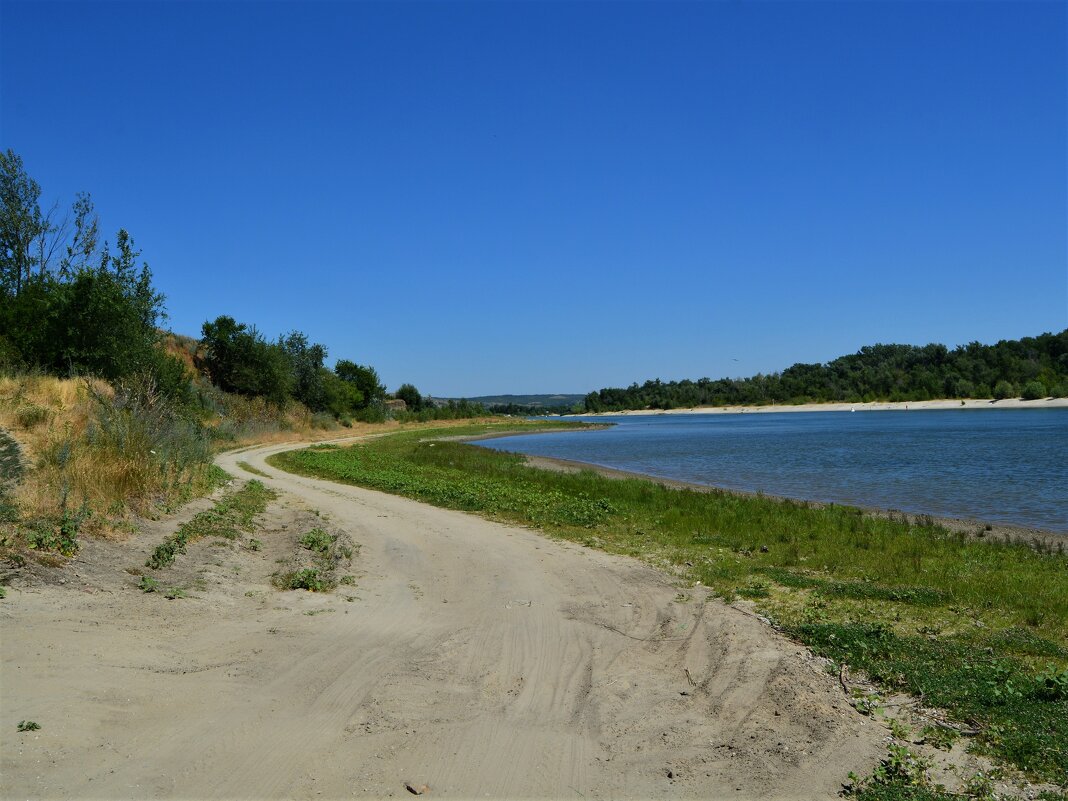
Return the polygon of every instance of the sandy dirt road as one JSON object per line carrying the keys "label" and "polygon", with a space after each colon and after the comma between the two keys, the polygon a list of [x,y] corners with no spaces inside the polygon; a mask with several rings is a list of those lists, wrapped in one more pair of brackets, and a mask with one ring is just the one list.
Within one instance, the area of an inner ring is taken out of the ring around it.
{"label": "sandy dirt road", "polygon": [[[289,445],[225,454],[219,463],[235,476],[250,477],[236,463],[244,460],[272,476],[262,480],[282,494],[263,517],[262,553],[197,543],[184,558],[186,571],[199,564],[202,589],[177,602],[142,593],[124,567],[143,564],[145,553],[205,502],[127,543],[87,546],[68,572],[70,582],[14,589],[1,604],[0,739],[4,798],[287,798],[408,797],[405,782],[430,788],[427,795],[457,798],[833,798],[849,771],[868,772],[885,750],[885,730],[856,713],[818,661],[756,619],[637,562],[549,539],[537,533],[383,494],[289,475],[264,465],[264,457]],[[274,591],[269,585],[275,555],[292,545],[314,510],[361,546],[352,566],[359,579],[348,595]],[[21,719],[40,721],[41,731],[15,734]]]}

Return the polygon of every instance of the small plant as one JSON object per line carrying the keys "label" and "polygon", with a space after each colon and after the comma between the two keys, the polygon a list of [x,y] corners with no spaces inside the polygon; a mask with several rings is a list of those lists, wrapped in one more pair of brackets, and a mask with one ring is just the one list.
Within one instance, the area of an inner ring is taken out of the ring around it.
{"label": "small plant", "polygon": [[995,801],[997,797],[994,790],[994,783],[993,778],[990,774],[979,771],[969,778],[965,785],[965,793],[968,798],[978,801]]}
{"label": "small plant", "polygon": [[248,550],[253,551],[260,551],[262,548],[262,542],[257,539],[253,538],[249,540],[248,546]]}
{"label": "small plant", "polygon": [[744,597],[752,599],[762,598],[766,598],[770,596],[769,588],[767,582],[755,582],[747,586],[738,589],[738,594]]}
{"label": "small plant", "polygon": [[1040,698],[1049,701],[1059,701],[1068,698],[1068,669],[1058,670],[1054,664],[1047,664],[1046,668],[1036,676],[1035,694]]}
{"label": "small plant", "polygon": [[141,576],[141,578],[138,586],[144,593],[153,593],[158,591],[160,586],[158,581],[148,576]]}
{"label": "small plant", "polygon": [[925,726],[921,733],[925,742],[941,750],[950,750],[960,735],[955,729],[943,726]]}
{"label": "small plant", "polygon": [[23,720],[18,723],[17,730],[20,732],[25,732],[38,730],[42,727],[37,722],[30,720]]}
{"label": "small plant", "polygon": [[281,575],[277,578],[276,583],[281,589],[288,590],[304,589],[313,592],[324,592],[333,588],[332,582],[322,577],[316,569],[307,568]]}
{"label": "small plant", "polygon": [[314,528],[302,537],[299,542],[306,549],[325,554],[337,538],[329,534],[324,530],[320,528]]}
{"label": "small plant", "polygon": [[356,585],[356,577],[350,574],[348,575],[342,576],[339,582],[341,585],[352,586]]}
{"label": "small plant", "polygon": [[887,755],[869,778],[861,780],[853,771],[848,776],[854,785],[847,791],[850,795],[862,799],[910,799],[915,798],[934,799],[949,798],[942,794],[924,794],[916,792],[928,788],[927,771],[930,763],[911,752],[904,746],[890,745]]}
{"label": "small plant", "polygon": [[888,722],[891,733],[894,738],[901,740],[909,740],[912,733],[908,726],[907,726],[897,719],[890,719]]}
{"label": "small plant", "polygon": [[0,599],[5,599],[6,597],[6,588],[2,586],[0,586]]}
{"label": "small plant", "polygon": [[878,695],[874,694],[865,694],[855,699],[854,706],[859,713],[872,717],[882,711],[881,703],[881,699]]}
{"label": "small plant", "polygon": [[174,587],[167,589],[164,593],[164,597],[169,600],[181,599],[187,597],[186,592],[181,588]]}
{"label": "small plant", "polygon": [[43,520],[37,522],[27,535],[27,544],[31,549],[43,551],[57,551],[64,556],[73,557],[78,551],[80,547],[77,537],[81,525],[89,516],[89,509],[84,504],[76,513],[66,509],[56,525]]}

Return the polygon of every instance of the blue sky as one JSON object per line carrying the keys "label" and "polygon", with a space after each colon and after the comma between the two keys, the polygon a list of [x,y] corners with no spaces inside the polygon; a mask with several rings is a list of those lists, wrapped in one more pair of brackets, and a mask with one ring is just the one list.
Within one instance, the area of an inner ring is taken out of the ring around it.
{"label": "blue sky", "polygon": [[3,2],[0,11],[0,146],[18,151],[49,201],[91,191],[107,230],[129,229],[168,299],[171,328],[191,335],[220,313],[255,324],[270,337],[297,328],[328,347],[331,356],[375,365],[391,389],[406,381],[439,396],[587,390],[645,380],[747,374],[828,359],[874,342],[988,342],[1068,328],[1066,3],[1004,2],[407,3]]}

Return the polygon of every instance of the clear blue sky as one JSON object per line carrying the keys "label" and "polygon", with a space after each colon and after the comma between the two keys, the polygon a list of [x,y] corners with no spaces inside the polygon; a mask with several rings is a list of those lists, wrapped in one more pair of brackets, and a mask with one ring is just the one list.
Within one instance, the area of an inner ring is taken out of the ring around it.
{"label": "clear blue sky", "polygon": [[504,392],[584,391],[638,380],[749,374],[824,360],[875,342],[988,342],[1068,328],[1068,243],[1066,235],[1066,2],[1004,2],[408,3],[2,2],[0,145],[18,152],[50,201],[91,191],[108,231],[129,228],[167,297],[171,328],[190,335],[220,313],[253,323],[270,336],[298,328],[339,356],[375,365],[391,389],[405,380],[442,397]]}

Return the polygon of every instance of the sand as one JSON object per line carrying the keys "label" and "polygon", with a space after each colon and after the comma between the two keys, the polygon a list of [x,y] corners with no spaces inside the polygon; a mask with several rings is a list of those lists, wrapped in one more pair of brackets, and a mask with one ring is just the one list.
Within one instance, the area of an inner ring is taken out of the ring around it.
{"label": "sand", "polygon": [[[137,590],[137,572],[154,545],[207,502],[147,526],[129,542],[87,541],[77,559],[63,570],[35,566],[13,575],[7,599],[1,602],[0,765],[4,797],[69,798],[328,798],[409,796],[405,783],[432,796],[459,798],[833,798],[849,772],[868,773],[885,751],[886,729],[853,710],[824,663],[782,636],[741,604],[736,608],[636,561],[553,540],[533,531],[366,490],[283,474],[263,463],[266,455],[294,445],[274,445],[222,456],[220,464],[234,475],[248,477],[235,463],[243,459],[272,476],[263,481],[283,493],[261,520],[262,550],[200,541],[158,576],[163,584],[193,582],[190,597],[173,601]],[[344,532],[361,547],[352,562],[357,584],[328,594],[275,591],[268,581],[279,560],[293,554],[298,536],[316,524]],[[36,720],[40,731],[15,733],[22,719]]]}

